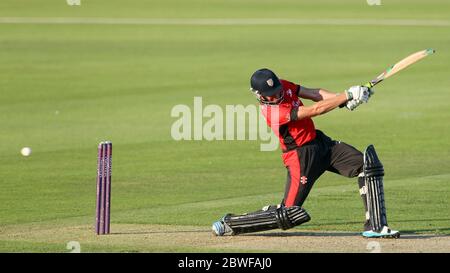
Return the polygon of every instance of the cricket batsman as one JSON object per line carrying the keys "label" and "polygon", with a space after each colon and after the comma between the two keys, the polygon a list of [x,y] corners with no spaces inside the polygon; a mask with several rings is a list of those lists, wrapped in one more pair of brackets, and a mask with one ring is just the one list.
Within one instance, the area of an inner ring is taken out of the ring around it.
{"label": "cricket batsman", "polygon": [[[365,207],[365,221],[362,236],[370,238],[398,238],[400,233],[388,227],[384,198],[383,181],[384,171],[383,166],[377,155],[373,145],[368,146],[363,153],[346,143],[332,139],[321,131],[316,129],[312,118],[326,113],[339,107],[345,107],[352,111],[363,103],[367,103],[374,90],[365,86],[353,86],[341,93],[334,93],[321,88],[310,88],[278,78],[276,74],[268,69],[259,69],[251,77],[251,89],[259,101],[261,110],[268,124],[279,139],[282,152],[282,158],[287,171],[287,178],[284,197],[280,205],[269,205],[257,211],[240,215],[230,213],[213,223],[212,228],[214,234],[218,236],[239,234],[269,230],[279,228],[285,230],[309,221],[311,217],[302,206],[317,179],[326,171],[333,172],[349,178],[357,177],[360,193]],[[316,102],[310,106],[305,106],[300,99],[307,99]]]}

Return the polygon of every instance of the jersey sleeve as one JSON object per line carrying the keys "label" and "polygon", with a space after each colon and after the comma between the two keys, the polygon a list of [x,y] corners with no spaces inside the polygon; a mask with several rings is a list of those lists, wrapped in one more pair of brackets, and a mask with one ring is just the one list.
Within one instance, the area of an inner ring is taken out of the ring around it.
{"label": "jersey sleeve", "polygon": [[285,90],[289,90],[289,89],[297,96],[298,96],[300,89],[300,85],[286,80],[280,80]]}

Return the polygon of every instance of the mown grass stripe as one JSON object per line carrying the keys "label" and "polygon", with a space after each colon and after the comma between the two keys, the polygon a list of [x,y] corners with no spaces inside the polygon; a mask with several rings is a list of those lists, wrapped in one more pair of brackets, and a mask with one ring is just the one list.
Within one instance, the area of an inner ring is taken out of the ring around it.
{"label": "mown grass stripe", "polygon": [[215,25],[227,26],[228,25],[291,25],[335,25],[350,26],[354,25],[359,26],[363,25],[380,26],[413,26],[436,27],[446,27],[450,26],[450,21],[446,20],[428,20],[406,19],[363,19],[355,18],[335,19],[331,18],[313,19],[277,18],[210,18],[198,19],[164,18],[99,18],[67,17],[0,17],[0,24],[86,24],[90,25],[94,24],[99,25],[175,25],[179,26],[188,25],[206,26]]}

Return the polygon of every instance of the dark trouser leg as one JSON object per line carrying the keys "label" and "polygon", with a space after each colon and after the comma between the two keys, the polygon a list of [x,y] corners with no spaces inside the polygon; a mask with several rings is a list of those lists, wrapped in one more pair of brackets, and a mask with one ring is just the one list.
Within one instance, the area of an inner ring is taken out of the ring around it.
{"label": "dark trouser leg", "polygon": [[331,149],[331,165],[328,170],[341,175],[348,177],[354,177],[358,176],[358,183],[360,195],[362,199],[364,205],[365,213],[365,217],[364,230],[371,230],[370,219],[368,208],[367,197],[367,188],[365,184],[365,180],[363,172],[364,158],[362,153],[352,146],[342,142],[335,142],[335,145]]}
{"label": "dark trouser leg", "polygon": [[315,182],[325,170],[324,166],[328,165],[326,157],[323,156],[324,152],[320,145],[310,145],[302,147],[290,152],[290,154],[285,156],[285,163],[287,170],[287,179],[283,203],[286,207],[295,206],[301,207],[309,194]]}
{"label": "dark trouser leg", "polygon": [[358,150],[352,146],[348,144],[341,142],[335,142],[331,149],[331,164],[327,171],[330,171],[350,178],[358,176],[359,174],[363,172],[363,165],[364,163],[363,158],[363,154]]}

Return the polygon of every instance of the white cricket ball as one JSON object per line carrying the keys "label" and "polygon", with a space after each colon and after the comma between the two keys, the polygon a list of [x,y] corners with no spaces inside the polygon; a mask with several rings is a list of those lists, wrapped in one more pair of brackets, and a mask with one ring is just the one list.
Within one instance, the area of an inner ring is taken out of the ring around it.
{"label": "white cricket ball", "polygon": [[31,153],[31,148],[27,147],[25,147],[21,149],[21,154],[24,156],[29,156]]}

